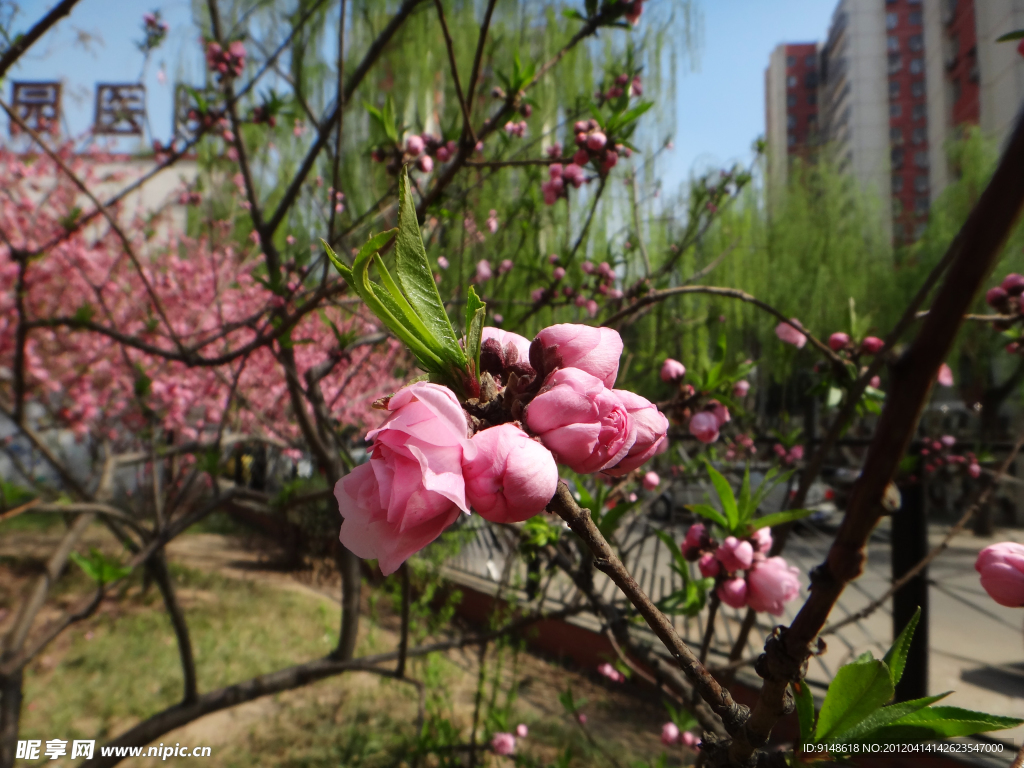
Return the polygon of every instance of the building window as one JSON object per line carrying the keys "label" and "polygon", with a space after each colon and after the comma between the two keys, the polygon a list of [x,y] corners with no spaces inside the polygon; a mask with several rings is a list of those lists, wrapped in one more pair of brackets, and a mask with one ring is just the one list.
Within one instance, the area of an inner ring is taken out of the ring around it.
{"label": "building window", "polygon": [[899,98],[900,92],[900,82],[896,80],[889,80],[889,99],[895,99]]}
{"label": "building window", "polygon": [[894,35],[887,36],[887,47],[890,52],[899,52],[900,48],[900,42],[898,37]]}
{"label": "building window", "polygon": [[952,89],[952,101],[955,103],[959,101],[961,97],[961,91],[962,93],[961,84],[959,78],[954,78],[951,83]]}
{"label": "building window", "polygon": [[787,129],[791,129],[795,128],[797,124],[797,118],[791,114],[787,116]]}
{"label": "building window", "polygon": [[805,57],[805,66],[811,68],[816,67],[816,54],[810,54]]}
{"label": "building window", "polygon": [[818,83],[818,76],[816,71],[811,71],[806,73],[804,83],[805,87],[809,89],[813,89],[817,87]]}
{"label": "building window", "polygon": [[796,56],[787,56],[786,62],[787,68],[791,68],[796,66]]}
{"label": "building window", "polygon": [[794,146],[796,143],[796,138],[794,134],[790,133],[789,132],[787,139],[788,146]]}
{"label": "building window", "polygon": [[912,132],[912,139],[911,139],[914,144],[923,144],[926,140],[926,129],[923,127],[915,127]]}
{"label": "building window", "polygon": [[797,78],[794,74],[787,77],[787,88],[795,88],[797,85]]}
{"label": "building window", "polygon": [[926,116],[926,106],[923,104],[914,104],[912,111],[912,119],[916,121],[922,119]]}
{"label": "building window", "polygon": [[910,25],[917,26],[921,26],[922,22],[922,15],[921,11],[911,11],[908,16],[908,21]]}
{"label": "building window", "polygon": [[927,151],[918,151],[914,153],[914,163],[917,168],[927,168],[929,165],[929,157]]}
{"label": "building window", "polygon": [[893,148],[891,151],[891,165],[894,170],[899,170],[902,168],[904,159],[904,153],[903,149],[897,148]]}
{"label": "building window", "polygon": [[816,92],[811,91],[807,96],[807,104],[813,106],[817,105],[817,96]]}
{"label": "building window", "polygon": [[910,69],[911,74],[921,74],[924,70],[924,64],[922,58],[915,58],[910,61],[909,71]]}
{"label": "building window", "polygon": [[927,197],[919,197],[915,199],[915,213],[919,215],[925,215],[928,213],[929,205],[929,201]]}
{"label": "building window", "polygon": [[929,177],[926,175],[917,175],[915,178],[915,191],[921,193],[926,192],[929,188]]}
{"label": "building window", "polygon": [[919,34],[910,36],[908,43],[910,51],[918,52],[923,50],[923,36]]}
{"label": "building window", "polygon": [[894,175],[891,179],[892,193],[895,194],[902,192],[903,188],[903,177],[899,175]]}
{"label": "building window", "polygon": [[888,56],[888,71],[889,75],[900,72],[902,65],[900,53],[890,53]]}
{"label": "building window", "polygon": [[895,29],[898,25],[899,21],[898,14],[894,12],[886,13],[886,28],[889,30]]}
{"label": "building window", "polygon": [[925,88],[924,81],[919,80],[912,82],[911,87],[911,95],[915,98],[922,98],[925,94]]}
{"label": "building window", "polygon": [[889,111],[890,118],[897,118],[901,117],[902,113],[901,105],[898,103],[890,104]]}
{"label": "building window", "polygon": [[792,108],[797,106],[797,98],[796,94],[787,94],[787,107]]}
{"label": "building window", "polygon": [[894,145],[902,145],[904,141],[903,133],[901,128],[897,127],[892,127],[890,130],[890,143]]}

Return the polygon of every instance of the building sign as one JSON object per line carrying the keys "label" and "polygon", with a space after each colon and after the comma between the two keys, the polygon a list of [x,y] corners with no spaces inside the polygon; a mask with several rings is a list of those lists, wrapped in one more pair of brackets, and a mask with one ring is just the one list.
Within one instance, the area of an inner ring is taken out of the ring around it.
{"label": "building sign", "polygon": [[[56,134],[59,130],[61,93],[61,82],[13,82],[12,107],[14,114],[35,132]],[[13,119],[10,123],[10,135],[14,136],[21,132],[20,126]]]}
{"label": "building sign", "polygon": [[97,84],[94,131],[98,135],[142,135],[145,118],[145,86],[141,84]]}

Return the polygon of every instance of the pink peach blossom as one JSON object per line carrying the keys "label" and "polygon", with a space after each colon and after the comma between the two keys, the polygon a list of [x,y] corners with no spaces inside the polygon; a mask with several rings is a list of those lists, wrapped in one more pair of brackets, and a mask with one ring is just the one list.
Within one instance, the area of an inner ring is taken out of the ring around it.
{"label": "pink peach blossom", "polygon": [[941,386],[948,387],[952,387],[954,383],[953,373],[950,367],[945,363],[941,363],[937,376],[937,381]]}
{"label": "pink peach blossom", "polygon": [[494,734],[491,743],[492,748],[496,754],[503,755],[512,755],[515,750],[515,736],[509,733],[500,732]]}
{"label": "pink peach blossom", "polygon": [[464,456],[473,456],[475,449],[467,438],[468,423],[460,405],[450,389],[426,382],[417,382],[401,390],[388,401],[387,408],[391,413],[380,427],[368,433],[367,439],[373,441],[370,461],[358,467],[338,482],[335,490],[343,520],[339,537],[342,543],[360,558],[379,560],[382,573],[391,574],[410,556],[431,542],[458,517],[459,511],[469,511],[462,469]]}
{"label": "pink peach blossom", "polygon": [[738,380],[733,387],[733,396],[739,399],[745,398],[750,390],[750,383],[745,380]]}
{"label": "pink peach blossom", "polygon": [[792,326],[800,326],[799,321],[795,318],[791,318],[792,325],[781,321],[776,327],[775,332],[778,338],[784,342],[795,346],[800,350],[806,343],[808,337]]}
{"label": "pink peach blossom", "polygon": [[636,439],[626,456],[617,464],[605,472],[611,476],[621,476],[641,466],[654,456],[667,450],[668,444],[667,433],[669,425],[668,420],[654,405],[641,396],[627,390],[612,390],[623,405],[636,427]]}
{"label": "pink peach blossom", "polygon": [[800,571],[795,567],[789,565],[784,558],[776,556],[755,562],[747,576],[749,586],[748,605],[756,611],[767,612],[777,616],[782,615],[784,603],[793,600],[799,592],[800,585],[798,577]]}
{"label": "pink peach blossom", "polygon": [[719,434],[719,422],[712,413],[705,411],[700,411],[692,416],[689,423],[689,429],[690,433],[703,443],[711,443],[717,441]]}
{"label": "pink peach blossom", "polygon": [[701,555],[698,561],[698,568],[703,577],[708,578],[716,578],[721,571],[721,564],[713,552],[708,552]]}
{"label": "pink peach blossom", "polygon": [[680,736],[680,731],[676,724],[670,721],[665,723],[662,727],[661,736],[661,740],[664,745],[669,746],[677,744]]}
{"label": "pink peach blossom", "polygon": [[727,605],[734,608],[742,608],[747,604],[748,594],[748,589],[747,582],[742,578],[737,577],[726,581],[719,585],[717,592],[719,598]]}
{"label": "pink peach blossom", "polygon": [[663,364],[660,373],[660,378],[666,382],[671,382],[682,378],[686,372],[685,366],[680,362],[671,358],[667,358]]}
{"label": "pink peach blossom", "polygon": [[754,550],[750,542],[745,540],[739,540],[735,537],[729,535],[719,547],[716,553],[716,557],[722,564],[726,571],[733,572],[750,568],[753,558]]}
{"label": "pink peach blossom", "polygon": [[545,385],[526,409],[526,421],[531,431],[538,436],[559,462],[582,474],[593,473],[615,465],[625,457],[636,440],[637,428],[620,399],[603,385],[600,379],[578,368],[562,368],[549,376]]}
{"label": "pink peach blossom", "polygon": [[659,475],[653,471],[648,471],[644,476],[642,482],[643,487],[647,490],[654,490],[659,486],[661,481]]}

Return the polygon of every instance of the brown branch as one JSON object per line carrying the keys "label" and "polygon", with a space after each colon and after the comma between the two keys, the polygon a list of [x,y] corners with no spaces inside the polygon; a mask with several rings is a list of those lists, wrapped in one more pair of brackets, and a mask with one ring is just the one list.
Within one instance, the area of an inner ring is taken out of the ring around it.
{"label": "brown branch", "polygon": [[596,527],[589,511],[578,506],[564,483],[559,483],[557,491],[548,508],[561,517],[594,555],[594,565],[608,576],[630,601],[675,659],[685,676],[711,708],[722,720],[729,734],[738,732],[747,716],[747,709],[734,701],[728,691],[722,688],[678,635],[670,622],[643,591]]}
{"label": "brown branch", "polygon": [[844,361],[826,344],[821,341],[806,329],[794,323],[776,308],[739,289],[709,286],[681,286],[651,292],[608,318],[605,322],[608,326],[636,312],[644,306],[676,296],[687,294],[707,294],[737,299],[751,304],[768,313],[803,334],[814,347],[836,365],[844,365]]}
{"label": "brown branch", "polygon": [[26,33],[17,37],[14,42],[0,57],[0,79],[4,76],[8,70],[27,50],[33,44],[62,18],[68,15],[73,7],[77,4],[78,0],[63,0],[56,5]]}
{"label": "brown branch", "polygon": [[467,94],[467,107],[470,114],[473,108],[485,43],[494,10],[497,0],[489,0],[480,28],[476,50],[470,76]]}
{"label": "brown branch", "polygon": [[829,635],[850,624],[862,620],[872,614],[905,585],[927,567],[937,557],[948,548],[949,542],[961,532],[979,508],[985,504],[1000,480],[1005,474],[1024,445],[1024,434],[1022,434],[1008,456],[992,476],[990,483],[981,491],[956,523],[946,534],[940,543],[931,549],[925,557],[891,585],[885,593],[854,614],[826,627],[820,632],[820,636]]}
{"label": "brown branch", "polygon": [[[394,677],[393,671],[378,666],[396,660],[399,655],[398,650],[357,659],[336,660],[329,656],[309,662],[292,666],[203,694],[193,703],[188,705],[178,704],[155,714],[109,742],[107,747],[144,745],[177,728],[208,714],[268,695],[296,688],[349,671],[362,671],[389,677]],[[531,614],[490,632],[466,636],[408,649],[407,658],[416,658],[435,653],[477,644],[508,634],[513,634],[538,621],[572,615],[572,609],[550,614]],[[124,758],[114,756],[104,757],[98,756],[82,764],[79,768],[109,768]]]}
{"label": "brown branch", "polygon": [[183,677],[183,694],[182,703],[186,705],[195,702],[198,697],[196,671],[193,651],[187,623],[177,598],[167,565],[165,554],[162,548],[147,561],[148,570],[156,582],[163,598],[166,610],[171,619],[177,642]]}
{"label": "brown branch", "polygon": [[338,37],[338,54],[336,98],[339,108],[335,139],[335,147],[332,172],[332,197],[330,201],[328,231],[328,242],[334,242],[334,228],[337,217],[337,209],[338,205],[337,196],[340,179],[340,164],[342,149],[342,138],[344,121],[345,101],[344,77],[345,71],[345,53],[344,38],[346,7],[346,0],[341,0]]}
{"label": "brown branch", "polygon": [[825,561],[813,574],[810,595],[789,627],[768,640],[762,666],[766,678],[753,713],[728,750],[731,762],[742,764],[766,742],[776,721],[786,712],[786,686],[800,677],[815,639],[847,583],[861,575],[867,538],[885,511],[881,500],[910,441],[938,369],[948,355],[966,312],[992,268],[1005,241],[1018,218],[1024,198],[1024,119],[1019,121],[994,175],[942,261],[950,263],[931,310],[907,351],[892,367],[892,383],[860,476],[851,492],[846,513]]}
{"label": "brown branch", "polygon": [[398,660],[395,671],[395,676],[402,679],[405,675],[405,670],[408,647],[408,639],[410,624],[411,587],[407,563],[402,563],[399,570],[401,581],[401,624]]}
{"label": "brown branch", "polygon": [[439,21],[445,41],[451,71],[457,96],[464,118],[463,129],[464,134],[469,136],[475,147],[477,140],[471,122],[470,112],[462,89],[457,67],[453,43],[444,14],[442,0],[434,0],[437,11]]}

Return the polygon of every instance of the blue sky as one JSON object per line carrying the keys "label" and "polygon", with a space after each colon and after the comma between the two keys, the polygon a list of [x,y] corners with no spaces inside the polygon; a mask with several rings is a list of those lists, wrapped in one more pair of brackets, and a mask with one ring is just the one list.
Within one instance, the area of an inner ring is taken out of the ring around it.
{"label": "blue sky", "polygon": [[[750,160],[752,141],[764,131],[764,72],[770,51],[780,42],[817,40],[823,37],[836,0],[698,0],[703,20],[703,39],[696,71],[680,71],[677,81],[679,118],[674,150],[663,165],[666,188],[671,191],[694,170]],[[168,138],[171,122],[171,82],[178,78],[198,79],[201,64],[188,0],[82,0],[70,16],[34,47],[11,73],[11,79],[65,79],[65,117],[72,135],[82,132],[92,120],[93,90],[96,82],[131,82],[139,76],[143,61],[133,42],[141,38],[140,19],[144,11],[159,8],[171,27],[170,36],[146,67],[146,78],[151,127],[156,138]],[[48,0],[26,0],[16,29],[23,29],[51,6]],[[160,85],[156,72],[164,66],[168,84]]]}

